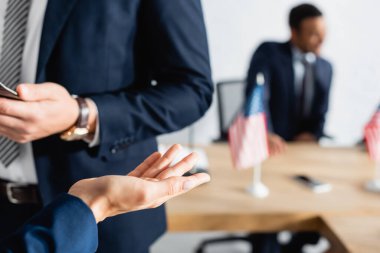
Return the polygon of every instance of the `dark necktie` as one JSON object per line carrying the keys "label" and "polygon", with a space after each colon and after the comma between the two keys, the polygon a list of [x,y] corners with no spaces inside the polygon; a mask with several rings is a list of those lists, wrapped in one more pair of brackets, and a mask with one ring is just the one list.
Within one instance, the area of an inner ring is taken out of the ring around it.
{"label": "dark necktie", "polygon": [[312,88],[313,90],[312,84],[313,86],[313,68],[312,63],[311,63],[305,59],[303,59],[302,62],[304,66],[304,76],[302,80],[301,87],[299,95],[298,110],[299,118],[302,119],[306,118],[309,114],[310,100],[310,92]]}
{"label": "dark necktie", "polygon": [[[11,88],[16,88],[20,81],[23,50],[25,44],[26,30],[30,5],[30,0],[8,0],[4,21],[3,34],[2,49],[0,61],[0,81]],[[19,156],[20,152],[19,144],[7,138],[0,136],[0,161],[6,168]]]}

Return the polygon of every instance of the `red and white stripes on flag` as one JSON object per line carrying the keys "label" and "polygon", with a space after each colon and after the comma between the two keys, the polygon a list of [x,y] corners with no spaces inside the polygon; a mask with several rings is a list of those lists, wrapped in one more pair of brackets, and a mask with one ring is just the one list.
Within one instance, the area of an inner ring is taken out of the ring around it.
{"label": "red and white stripes on flag", "polygon": [[372,117],[369,123],[367,124],[370,125],[380,125],[380,108]]}
{"label": "red and white stripes on flag", "polygon": [[380,112],[376,112],[369,123],[366,125],[365,130],[365,137],[368,151],[371,159],[378,163],[380,163]]}
{"label": "red and white stripes on flag", "polygon": [[267,133],[265,113],[261,112],[250,115],[246,117],[241,112],[229,129],[229,145],[232,156],[233,165],[237,169],[248,169],[260,164],[269,157],[269,152],[267,138]]}

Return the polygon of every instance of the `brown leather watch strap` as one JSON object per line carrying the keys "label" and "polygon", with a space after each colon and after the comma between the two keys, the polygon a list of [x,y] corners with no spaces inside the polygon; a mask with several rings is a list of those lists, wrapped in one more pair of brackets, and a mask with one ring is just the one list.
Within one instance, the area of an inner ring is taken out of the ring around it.
{"label": "brown leather watch strap", "polygon": [[74,97],[76,100],[79,106],[79,116],[76,123],[76,127],[81,128],[87,128],[88,126],[89,115],[90,111],[86,101],[84,98],[78,97]]}

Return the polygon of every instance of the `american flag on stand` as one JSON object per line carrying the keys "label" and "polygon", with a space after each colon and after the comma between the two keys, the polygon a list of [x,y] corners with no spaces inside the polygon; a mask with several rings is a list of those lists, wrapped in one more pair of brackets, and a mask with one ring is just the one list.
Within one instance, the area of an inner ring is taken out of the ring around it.
{"label": "american flag on stand", "polygon": [[365,130],[365,137],[368,151],[371,159],[378,163],[380,163],[380,105],[377,110],[373,116],[372,117],[369,123],[366,125]]}
{"label": "american flag on stand", "polygon": [[229,145],[232,157],[234,167],[238,169],[243,169],[252,168],[260,164],[269,157],[269,152],[267,138],[267,133],[266,120],[264,110],[264,104],[263,100],[264,92],[264,77],[262,73],[258,73],[256,80],[256,85],[251,95],[245,103],[243,109],[239,114],[230,127],[228,133]]}

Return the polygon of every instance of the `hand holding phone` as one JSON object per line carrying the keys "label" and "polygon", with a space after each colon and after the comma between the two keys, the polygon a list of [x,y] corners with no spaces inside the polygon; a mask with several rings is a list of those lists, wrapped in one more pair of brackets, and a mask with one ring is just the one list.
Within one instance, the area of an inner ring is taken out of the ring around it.
{"label": "hand holding phone", "polygon": [[295,180],[301,183],[311,189],[313,192],[318,193],[323,193],[331,191],[332,187],[330,184],[326,183],[320,181],[305,175],[297,175],[293,177]]}
{"label": "hand holding phone", "polygon": [[0,97],[3,97],[13,99],[20,100],[20,99],[17,92],[14,90],[8,87],[7,86],[0,82]]}

